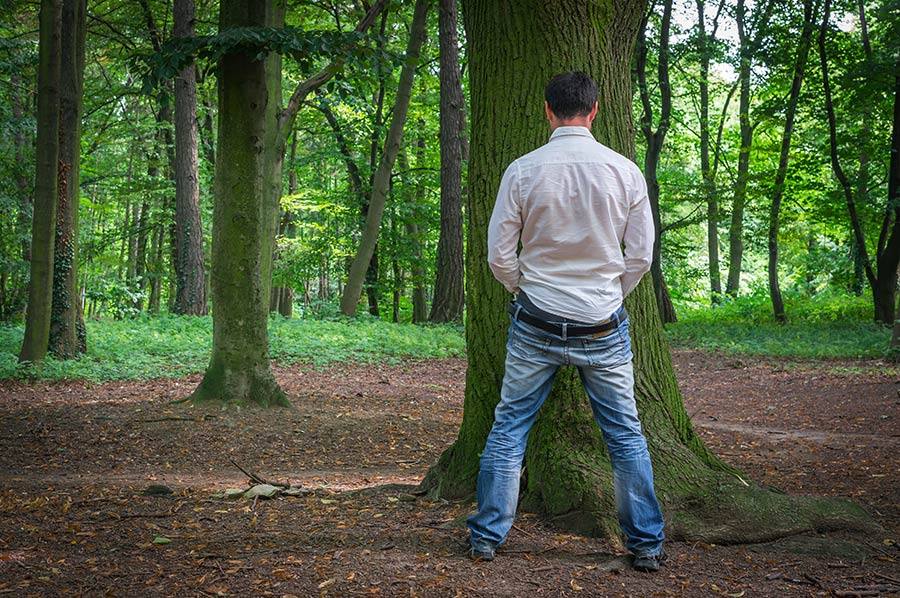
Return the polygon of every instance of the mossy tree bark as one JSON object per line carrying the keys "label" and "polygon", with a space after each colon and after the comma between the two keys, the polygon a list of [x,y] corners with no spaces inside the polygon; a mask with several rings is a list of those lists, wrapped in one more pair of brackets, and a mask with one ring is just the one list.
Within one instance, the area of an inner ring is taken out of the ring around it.
{"label": "mossy tree bark", "polygon": [[19,361],[39,362],[45,358],[49,343],[54,265],[54,247],[58,185],[57,180],[58,173],[61,53],[61,24],[62,0],[41,0],[40,16],[38,90],[37,105],[37,136],[35,152],[35,183],[31,247],[31,267],[25,331]]}
{"label": "mossy tree bark", "polygon": [[[274,96],[269,88],[271,59],[259,60],[250,53],[235,52],[224,55],[219,64],[219,110],[218,145],[214,192],[211,286],[213,305],[213,343],[211,360],[201,383],[191,396],[193,401],[216,400],[233,404],[288,405],[287,398],[274,379],[269,360],[267,327],[269,290],[267,261],[272,254],[268,239],[272,206],[267,205],[271,153],[272,127],[276,126]],[[220,31],[238,27],[262,27],[271,24],[272,3],[247,0],[223,0],[220,6]]]}
{"label": "mossy tree bark", "polygon": [[[505,0],[463,0],[463,10],[469,46],[472,121],[467,272],[467,339],[469,360],[463,421],[458,438],[424,479],[422,486],[443,497],[467,497],[474,493],[478,462],[500,393],[505,353],[507,292],[492,277],[486,261],[486,229],[503,170],[512,160],[546,142],[549,132],[543,113],[543,87],[552,74],[563,71],[582,70],[592,74],[600,86],[600,113],[593,132],[607,145],[633,158],[634,154],[629,62],[645,0],[606,0],[590,3],[568,0],[552,3]],[[635,355],[636,395],[655,468],[658,495],[667,513],[669,537],[721,542],[762,540],[801,531],[868,521],[864,513],[852,503],[788,497],[761,489],[715,457],[699,440],[683,407],[658,314],[651,282],[647,277],[628,298]],[[565,528],[585,533],[614,536],[619,533],[615,515],[611,470],[602,437],[592,417],[575,369],[563,368],[532,432],[525,458],[521,506],[548,515]]]}
{"label": "mossy tree bark", "polygon": [[86,351],[86,334],[78,298],[77,270],[78,208],[79,203],[81,119],[83,104],[82,94],[84,69],[86,0],[64,0],[62,12],[61,49],[59,138],[57,206],[54,250],[52,311],[48,349],[58,359],[70,359]]}

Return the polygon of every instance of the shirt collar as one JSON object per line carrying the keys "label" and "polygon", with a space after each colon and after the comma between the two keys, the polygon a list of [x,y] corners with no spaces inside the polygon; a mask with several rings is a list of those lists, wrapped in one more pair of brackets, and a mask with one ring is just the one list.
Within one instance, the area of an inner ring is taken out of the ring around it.
{"label": "shirt collar", "polygon": [[569,136],[576,136],[589,137],[593,140],[593,136],[589,128],[579,126],[560,126],[550,135],[550,141],[558,137]]}

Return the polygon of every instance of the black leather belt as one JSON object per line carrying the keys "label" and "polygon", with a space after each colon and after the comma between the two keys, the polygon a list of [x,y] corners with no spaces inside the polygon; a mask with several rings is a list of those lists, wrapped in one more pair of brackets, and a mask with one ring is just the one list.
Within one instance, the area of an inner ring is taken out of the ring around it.
{"label": "black leather belt", "polygon": [[607,321],[591,326],[572,324],[565,324],[565,333],[562,324],[545,321],[531,314],[514,302],[510,302],[507,307],[508,312],[513,318],[556,335],[569,337],[574,336],[601,336],[617,328],[624,316],[611,318]]}

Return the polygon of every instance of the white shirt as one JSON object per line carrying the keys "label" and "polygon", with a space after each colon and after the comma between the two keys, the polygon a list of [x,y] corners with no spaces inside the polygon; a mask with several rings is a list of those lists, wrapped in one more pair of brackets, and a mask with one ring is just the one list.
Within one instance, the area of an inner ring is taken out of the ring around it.
{"label": "white shirt", "polygon": [[[639,168],[631,161],[596,141],[588,128],[577,126],[561,126],[553,132],[548,143],[514,161],[503,176],[488,229],[488,262],[496,278],[513,294],[522,289],[536,306],[547,312],[582,322],[597,322],[608,318],[649,269],[652,259],[654,229],[645,180]],[[519,241],[522,251],[517,255]]]}

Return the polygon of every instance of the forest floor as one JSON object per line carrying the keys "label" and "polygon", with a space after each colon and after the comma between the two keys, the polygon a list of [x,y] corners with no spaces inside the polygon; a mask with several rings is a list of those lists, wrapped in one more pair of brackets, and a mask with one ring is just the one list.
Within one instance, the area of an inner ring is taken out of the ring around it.
{"label": "forest floor", "polygon": [[[900,377],[881,362],[812,362],[724,356],[679,349],[673,356],[686,407],[703,439],[719,455],[755,479],[792,493],[850,497],[862,504],[885,529],[879,533],[808,534],[766,544],[730,546],[669,542],[670,563],[655,575],[632,571],[619,545],[561,533],[539,517],[520,515],[507,544],[492,564],[465,560],[463,519],[473,504],[429,501],[412,489],[455,437],[462,417],[465,360],[410,361],[396,366],[336,366],[323,370],[300,367],[277,369],[277,377],[294,405],[291,409],[237,411],[170,403],[190,393],[200,378],[105,383],[0,381],[0,595],[23,596],[622,596],[747,596],[900,596]],[[231,461],[253,474],[303,487],[298,496],[262,500],[217,498],[227,488],[248,488],[247,477]],[[153,494],[151,486],[166,486],[172,494]]]}

